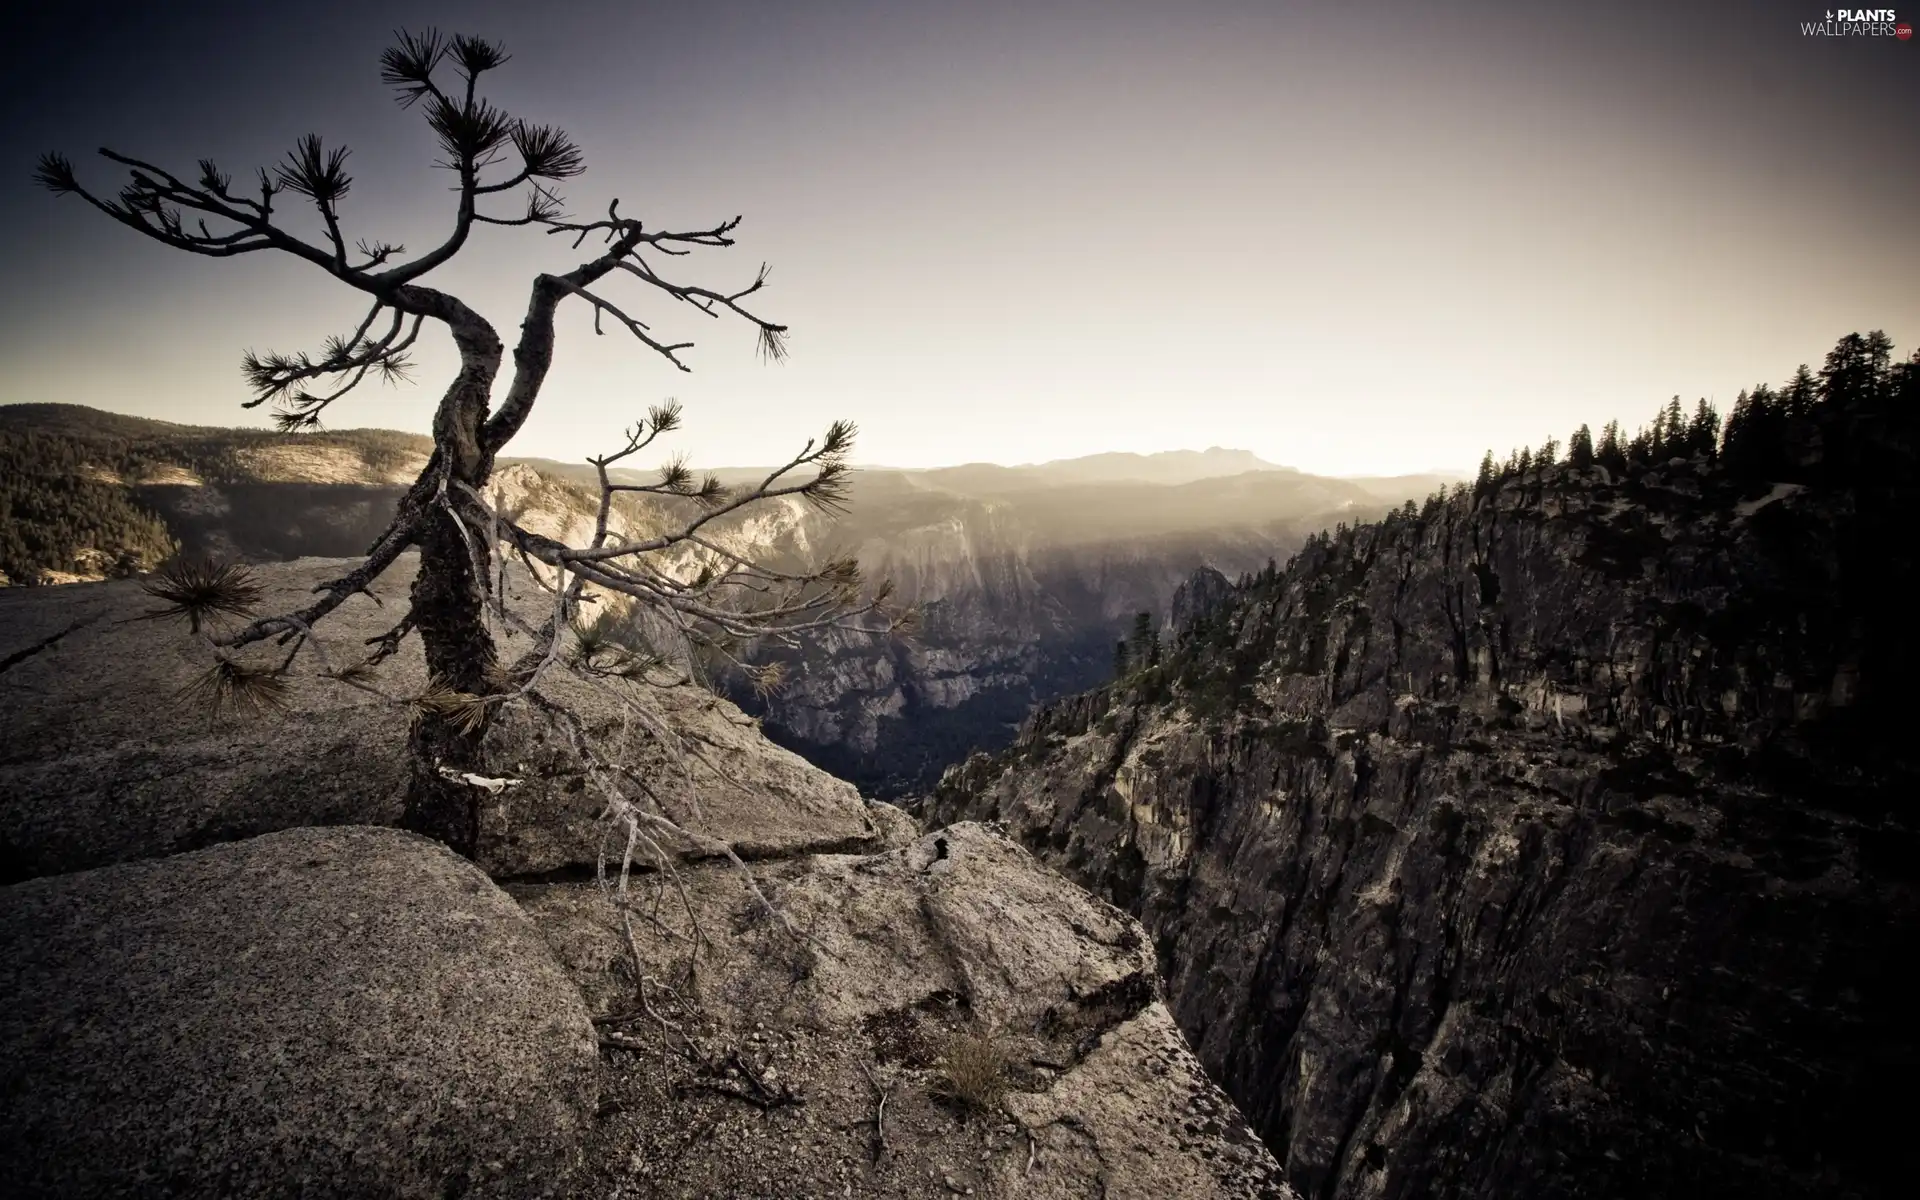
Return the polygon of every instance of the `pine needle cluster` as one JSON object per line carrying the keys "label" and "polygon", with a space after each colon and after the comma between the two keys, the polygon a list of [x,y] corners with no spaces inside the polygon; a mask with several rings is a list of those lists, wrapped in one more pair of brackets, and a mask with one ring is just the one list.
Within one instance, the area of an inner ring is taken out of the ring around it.
{"label": "pine needle cluster", "polygon": [[206,558],[180,557],[163,564],[154,574],[142,582],[142,588],[147,594],[165,602],[165,606],[146,615],[151,619],[186,618],[193,633],[199,633],[206,622],[221,616],[245,617],[263,597],[263,589],[244,566]]}
{"label": "pine needle cluster", "polygon": [[289,705],[290,691],[286,678],[278,670],[251,666],[222,658],[180,690],[180,698],[204,705],[215,719],[234,709],[257,715],[284,711]]}

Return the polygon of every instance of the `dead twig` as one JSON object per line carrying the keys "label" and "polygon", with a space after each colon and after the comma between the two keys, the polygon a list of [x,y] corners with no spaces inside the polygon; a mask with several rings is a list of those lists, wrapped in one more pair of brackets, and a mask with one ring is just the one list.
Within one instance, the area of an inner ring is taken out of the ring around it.
{"label": "dead twig", "polygon": [[891,1095],[892,1085],[883,1086],[873,1071],[863,1061],[860,1065],[876,1096],[874,1114],[872,1118],[853,1123],[857,1125],[871,1125],[873,1130],[872,1161],[877,1165],[890,1150],[886,1137],[885,1120],[886,1107]]}
{"label": "dead twig", "polygon": [[[706,1090],[744,1101],[765,1112],[806,1103],[805,1098],[784,1082],[773,1088],[735,1049],[729,1049],[723,1062],[719,1064],[708,1063],[708,1077],[682,1081],[676,1086],[683,1090]],[[730,1081],[733,1075],[745,1081],[748,1086],[743,1088]]]}

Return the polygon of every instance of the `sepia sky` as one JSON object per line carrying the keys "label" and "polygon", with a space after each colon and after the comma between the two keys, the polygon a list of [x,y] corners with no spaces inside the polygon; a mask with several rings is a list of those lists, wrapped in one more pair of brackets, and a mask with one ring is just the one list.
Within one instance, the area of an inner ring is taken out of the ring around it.
{"label": "sepia sky", "polygon": [[[309,130],[354,147],[347,233],[426,247],[442,237],[452,204],[419,113],[400,111],[377,76],[390,29],[430,25],[502,39],[515,57],[486,90],[514,113],[567,127],[591,165],[563,189],[576,213],[600,213],[612,197],[656,227],[745,215],[737,249],[672,262],[687,279],[736,287],[771,263],[764,313],[793,326],[790,361],[760,363],[749,330],[613,285],[665,334],[697,340],[684,376],[621,333],[596,338],[584,310],[562,310],[558,366],[514,453],[574,459],[605,448],[644,406],[675,395],[688,411],[680,446],[702,464],[773,462],[836,416],[861,425],[860,461],[915,466],[1228,445],[1313,472],[1348,474],[1472,468],[1483,449],[1562,438],[1580,421],[1639,420],[1672,394],[1718,398],[1813,361],[1843,332],[1884,327],[1905,355],[1920,341],[1920,40],[1804,38],[1822,7],[1790,2],[1548,4],[1098,0],[264,5],[180,1],[113,12],[110,5],[52,5],[1,25],[0,403],[59,400],[193,424],[265,423],[242,409],[241,350],[311,348],[361,315],[357,295],[307,265],[259,254],[217,261],[172,252],[29,182],[38,152],[65,149],[96,188],[119,186],[91,149],[102,144],[188,171],[204,155],[244,178]],[[428,278],[483,310],[511,343],[533,274],[581,261],[559,237],[483,228],[457,262]],[[453,357],[441,341],[422,357],[415,387],[358,392],[328,411],[329,425],[424,429]]]}

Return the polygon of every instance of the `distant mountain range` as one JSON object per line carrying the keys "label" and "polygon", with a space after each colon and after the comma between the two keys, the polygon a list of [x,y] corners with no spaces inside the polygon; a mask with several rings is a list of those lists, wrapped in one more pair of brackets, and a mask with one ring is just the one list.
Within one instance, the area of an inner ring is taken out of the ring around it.
{"label": "distant mountain range", "polygon": [[[927,470],[868,468],[853,472],[850,513],[837,519],[796,501],[766,506],[715,531],[740,551],[787,564],[845,552],[857,557],[870,578],[888,578],[924,616],[918,637],[905,645],[833,637],[813,647],[787,692],[758,706],[771,734],[867,789],[891,794],[927,785],[968,750],[1003,745],[1034,702],[1096,684],[1111,668],[1113,642],[1137,611],[1163,614],[1175,588],[1201,566],[1237,576],[1284,558],[1319,529],[1368,520],[1452,481],[1432,474],[1356,481],[1328,478],[1265,462],[1249,452],[1217,448],[1146,455],[1117,453],[1013,467],[982,463]],[[176,549],[250,561],[357,556],[377,536],[431,449],[426,437],[379,429],[294,434],[169,424],[67,404],[0,406],[0,569],[13,583],[76,582],[149,569]],[[552,536],[580,538],[592,527],[595,473],[591,466],[540,459],[504,459],[494,481],[529,524]],[[715,471],[729,486],[765,477],[767,467]],[[620,483],[652,480],[652,471],[620,468],[611,473]],[[621,518],[642,525],[652,518],[638,507]]]}

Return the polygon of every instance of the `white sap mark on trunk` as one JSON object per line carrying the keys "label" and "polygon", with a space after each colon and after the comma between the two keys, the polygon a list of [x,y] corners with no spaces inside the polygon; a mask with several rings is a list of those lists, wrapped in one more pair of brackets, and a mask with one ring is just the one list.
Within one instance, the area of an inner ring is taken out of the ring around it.
{"label": "white sap mark on trunk", "polygon": [[509,778],[491,778],[468,772],[463,772],[443,766],[439,773],[445,778],[479,788],[496,795],[505,790],[522,784],[524,780]]}

